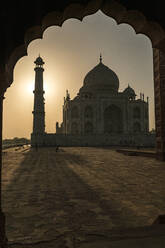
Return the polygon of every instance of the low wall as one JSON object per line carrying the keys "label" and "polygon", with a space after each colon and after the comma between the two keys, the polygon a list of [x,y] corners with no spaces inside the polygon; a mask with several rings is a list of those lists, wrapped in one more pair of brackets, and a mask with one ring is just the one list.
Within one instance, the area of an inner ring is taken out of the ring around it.
{"label": "low wall", "polygon": [[138,156],[151,157],[156,158],[156,153],[154,150],[153,152],[149,151],[142,151],[125,149],[127,150],[123,149],[117,149],[116,151],[123,154],[130,156]]}
{"label": "low wall", "polygon": [[31,143],[34,147],[37,143],[39,147],[40,146],[57,146],[55,145],[64,146],[129,146],[133,146],[154,147],[155,145],[155,136],[153,135],[148,134],[138,135],[123,134],[119,135],[106,135],[108,134],[102,135],[90,135],[84,136],[72,135],[58,134],[54,134],[48,133],[50,134],[44,133],[46,134],[36,136],[32,134],[31,139]]}

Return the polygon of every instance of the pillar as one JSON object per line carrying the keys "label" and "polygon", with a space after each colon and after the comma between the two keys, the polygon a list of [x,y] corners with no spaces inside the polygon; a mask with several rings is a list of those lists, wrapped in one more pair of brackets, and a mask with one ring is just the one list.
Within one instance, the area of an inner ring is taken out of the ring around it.
{"label": "pillar", "polygon": [[3,115],[3,101],[4,97],[2,96],[0,96],[0,248],[7,248],[7,240],[5,230],[5,216],[3,212],[2,211],[2,131]]}
{"label": "pillar", "polygon": [[154,73],[154,82],[155,102],[155,117],[156,135],[156,147],[157,159],[160,160],[165,161],[165,53],[158,49],[153,48],[153,53]]}

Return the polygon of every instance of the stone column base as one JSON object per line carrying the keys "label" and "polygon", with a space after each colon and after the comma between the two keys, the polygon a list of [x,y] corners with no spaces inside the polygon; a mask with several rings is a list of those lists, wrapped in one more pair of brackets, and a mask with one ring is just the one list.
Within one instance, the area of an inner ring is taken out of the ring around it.
{"label": "stone column base", "polygon": [[6,236],[5,229],[5,216],[3,212],[0,212],[0,248],[7,248],[8,247],[7,242],[8,241]]}

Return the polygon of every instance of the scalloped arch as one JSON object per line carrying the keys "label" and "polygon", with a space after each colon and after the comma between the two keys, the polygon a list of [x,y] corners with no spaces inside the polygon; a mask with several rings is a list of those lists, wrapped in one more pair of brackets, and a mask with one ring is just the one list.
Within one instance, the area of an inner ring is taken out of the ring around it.
{"label": "scalloped arch", "polygon": [[149,22],[146,18],[141,12],[134,10],[128,10],[121,4],[115,1],[109,2],[108,1],[104,3],[103,0],[91,0],[88,4],[84,5],[78,4],[71,4],[65,8],[63,12],[58,12],[56,11],[50,12],[40,21],[41,25],[39,26],[33,26],[27,30],[24,36],[24,44],[18,47],[12,52],[6,65],[6,74],[8,82],[6,88],[13,82],[13,73],[14,67],[18,60],[23,56],[27,55],[27,48],[30,42],[36,39],[43,37],[43,33],[45,29],[53,25],[60,26],[68,19],[75,18],[82,21],[85,16],[93,14],[100,10],[106,15],[110,17],[114,18],[118,25],[119,24],[124,23],[128,24],[133,27],[136,33],[138,34],[140,33],[146,35],[150,39],[152,43],[152,47],[156,48],[160,48],[165,47],[165,31],[158,23],[154,22]]}

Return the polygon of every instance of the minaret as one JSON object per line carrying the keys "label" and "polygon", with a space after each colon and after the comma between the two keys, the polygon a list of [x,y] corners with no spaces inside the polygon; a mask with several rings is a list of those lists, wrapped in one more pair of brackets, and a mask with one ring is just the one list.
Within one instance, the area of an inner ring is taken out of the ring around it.
{"label": "minaret", "polygon": [[33,134],[32,132],[33,138],[33,145],[35,142],[35,145],[42,145],[42,140],[41,135],[42,137],[45,132],[45,121],[44,98],[43,96],[45,92],[44,93],[43,86],[43,70],[44,72],[43,66],[44,62],[40,56],[33,62],[36,64],[36,65],[34,69],[35,71],[35,90],[33,91],[34,95],[34,109],[32,113],[33,113]]}

